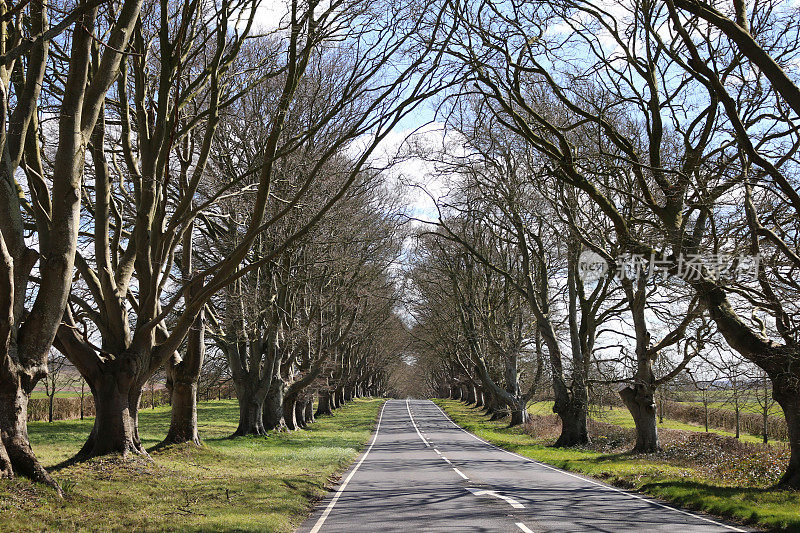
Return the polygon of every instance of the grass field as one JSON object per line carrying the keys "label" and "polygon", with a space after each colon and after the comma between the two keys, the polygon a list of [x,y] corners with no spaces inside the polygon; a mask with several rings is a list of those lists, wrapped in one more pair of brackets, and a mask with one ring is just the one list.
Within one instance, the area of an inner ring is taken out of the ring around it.
{"label": "grass field", "polygon": [[[590,414],[591,417],[602,422],[613,424],[626,428],[634,428],[634,422],[632,417],[627,409],[619,407],[608,408],[604,407],[602,411]],[[699,432],[706,432],[703,426],[681,422],[676,420],[665,418],[663,423],[659,424],[658,428]],[[548,415],[552,414],[553,401],[542,401],[529,404],[528,411],[533,415]],[[762,443],[762,438],[744,433],[739,437],[741,441],[745,442],[758,443]],[[709,432],[724,436],[735,437],[735,433],[713,428],[709,428]]]}
{"label": "grass field", "polygon": [[[565,469],[589,475],[625,488],[635,489],[684,506],[778,531],[800,531],[800,493],[791,491],[775,491],[769,489],[769,483],[744,484],[736,481],[743,468],[770,470],[762,478],[773,481],[783,465],[761,464],[760,456],[744,454],[727,456],[711,445],[704,453],[704,444],[688,446],[690,450],[666,446],[663,452],[647,455],[636,455],[625,453],[604,453],[588,448],[552,448],[553,435],[539,436],[526,434],[522,427],[507,428],[507,421],[490,422],[477,410],[454,400],[435,400],[458,424],[489,442],[527,457]],[[722,437],[700,435],[691,443],[707,441],[711,444]],[[534,413],[546,410],[545,404],[533,408]],[[755,450],[756,445],[740,445]],[[729,445],[733,439],[726,439]]]}
{"label": "grass field", "polygon": [[[292,531],[307,516],[313,502],[324,495],[336,474],[355,458],[371,434],[382,399],[355,400],[337,411],[332,417],[321,417],[306,431],[275,433],[262,437],[226,438],[236,429],[238,410],[236,400],[201,403],[199,407],[200,432],[205,444],[201,449],[187,446],[175,446],[152,453],[152,460],[121,461],[117,458],[104,458],[58,470],[53,473],[64,489],[66,498],[60,500],[48,489],[24,480],[0,481],[0,529],[7,531],[77,530],[124,531]],[[33,422],[28,426],[35,451],[46,466],[55,465],[77,452],[91,429],[92,420],[81,421]],[[140,418],[140,434],[146,447],[157,444],[168,431],[169,407],[142,411]]]}

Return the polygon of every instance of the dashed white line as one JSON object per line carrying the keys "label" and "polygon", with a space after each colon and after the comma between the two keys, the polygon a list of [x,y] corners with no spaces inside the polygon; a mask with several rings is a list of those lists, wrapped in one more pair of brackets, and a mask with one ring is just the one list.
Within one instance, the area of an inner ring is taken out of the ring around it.
{"label": "dashed white line", "polygon": [[421,433],[414,420],[410,409],[409,401],[407,398],[406,402],[408,414],[410,418],[412,424],[418,435],[425,445],[427,447],[431,446],[430,445],[423,435]]}
{"label": "dashed white line", "polygon": [[466,475],[457,468],[453,466],[453,470],[460,476],[464,479],[467,480],[469,479]]}
{"label": "dashed white line", "polygon": [[434,450],[437,454],[441,456],[441,452],[438,449],[434,448]]}
{"label": "dashed white line", "polygon": [[495,497],[501,499],[505,501],[515,509],[523,509],[525,506],[518,501],[510,497],[501,494],[497,492],[492,490],[480,489],[469,487],[467,487],[467,490],[476,496],[480,496],[487,495]]}
{"label": "dashed white line", "polygon": [[369,446],[361,458],[341,485],[324,511],[309,533],[318,533],[327,518],[333,509],[336,503],[352,478],[358,469],[367,457],[374,445],[378,437],[380,427],[385,408],[388,402],[388,401],[383,404],[373,439]]}
{"label": "dashed white line", "polygon": [[585,477],[579,476],[571,473],[507,450],[490,443],[471,433],[457,424],[435,403],[431,402],[453,426],[475,439],[497,450],[523,460],[563,474],[624,495],[672,511],[723,527],[729,530],[741,533],[746,533],[748,531],[732,526],[670,506],[661,503],[636,494],[630,493]]}
{"label": "dashed white line", "polygon": [[535,533],[523,523],[519,522],[518,522],[514,524],[521,530],[525,533]]}

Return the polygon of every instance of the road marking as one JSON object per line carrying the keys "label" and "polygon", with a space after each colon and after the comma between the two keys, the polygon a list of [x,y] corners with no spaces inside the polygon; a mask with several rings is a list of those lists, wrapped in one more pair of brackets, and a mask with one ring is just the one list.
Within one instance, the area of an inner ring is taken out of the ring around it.
{"label": "road marking", "polygon": [[586,482],[645,502],[665,509],[674,511],[694,518],[720,526],[727,529],[741,533],[748,533],[747,530],[740,529],[726,524],[673,507],[658,502],[639,495],[624,491],[615,487],[604,484],[585,477],[579,476],[571,473],[509,451],[490,443],[471,433],[457,424],[437,405],[433,402],[431,402],[453,426],[475,439],[491,447],[520,459]]}
{"label": "road marking", "polygon": [[421,433],[414,420],[410,409],[409,401],[407,398],[406,402],[407,410],[412,424],[417,433],[420,438],[424,443],[426,447],[429,447],[430,445],[423,435]]}
{"label": "road marking", "polygon": [[465,488],[474,495],[477,496],[487,495],[495,497],[501,499],[505,501],[515,509],[523,509],[525,506],[518,501],[510,497],[500,494],[495,491],[491,490],[479,489],[469,487]]}
{"label": "road marking", "polygon": [[520,528],[519,529],[523,531],[523,533],[535,533],[523,523],[519,522],[515,523],[515,525]]}
{"label": "road marking", "polygon": [[453,470],[464,479],[467,480],[469,479],[465,474],[461,472],[458,468],[454,467],[453,466]]}
{"label": "road marking", "polygon": [[323,513],[309,533],[318,533],[346,487],[358,469],[367,457],[374,445],[378,437],[380,427],[385,408],[388,403],[388,401],[383,404],[373,439],[366,451],[353,469],[341,485],[326,508]]}
{"label": "road marking", "polygon": [[449,459],[448,459],[444,456],[443,455],[441,456],[443,460],[449,464],[452,464]]}
{"label": "road marking", "polygon": [[434,448],[435,453],[436,453],[441,456],[441,452],[438,449]]}

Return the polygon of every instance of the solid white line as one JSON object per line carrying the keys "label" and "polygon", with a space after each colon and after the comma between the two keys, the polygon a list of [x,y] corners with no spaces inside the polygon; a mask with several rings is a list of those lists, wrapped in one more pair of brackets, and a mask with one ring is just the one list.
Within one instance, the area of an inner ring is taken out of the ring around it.
{"label": "solid white line", "polygon": [[452,464],[449,459],[448,459],[444,456],[442,454],[441,458],[446,462],[449,464]]}
{"label": "solid white line", "polygon": [[527,527],[524,523],[519,522],[514,524],[525,533],[534,533],[531,529]]}
{"label": "solid white line", "polygon": [[423,435],[420,432],[412,416],[409,404],[409,400],[407,398],[406,402],[408,413],[412,424],[417,433],[420,438],[424,443],[426,447],[429,447],[430,445]]}
{"label": "solid white line", "polygon": [[701,516],[673,507],[658,502],[636,494],[624,491],[615,487],[604,484],[582,476],[576,475],[572,473],[509,451],[490,443],[471,433],[457,424],[437,405],[433,402],[431,402],[443,415],[452,425],[479,441],[502,452],[523,460],[563,474],[589,483],[651,504],[665,509],[673,511],[704,521],[741,533],[747,533],[747,531]]}
{"label": "solid white line", "polygon": [[453,466],[453,470],[464,479],[468,480],[469,478],[457,468]]}
{"label": "solid white line", "polygon": [[333,509],[336,503],[348,484],[358,469],[367,457],[375,443],[377,439],[381,423],[385,408],[388,403],[388,401],[383,404],[373,439],[366,451],[353,469],[341,485],[326,508],[309,533],[318,533],[330,513]]}

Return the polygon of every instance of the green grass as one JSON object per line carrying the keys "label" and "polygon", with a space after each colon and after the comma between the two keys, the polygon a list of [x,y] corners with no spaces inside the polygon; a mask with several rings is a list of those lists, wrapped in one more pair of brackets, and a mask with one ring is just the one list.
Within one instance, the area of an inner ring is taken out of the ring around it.
{"label": "green grass", "polygon": [[[781,531],[800,531],[800,493],[796,492],[732,486],[727,486],[698,469],[688,465],[670,462],[656,455],[609,454],[578,448],[553,448],[550,441],[524,434],[521,427],[507,428],[507,422],[486,420],[479,410],[470,408],[458,401],[436,399],[436,403],[445,410],[454,421],[485,440],[503,448],[560,468],[592,476],[621,487],[633,489],[694,509],[702,510],[716,515]],[[544,405],[533,405],[533,414],[551,414]]]}
{"label": "green grass", "polygon": [[[78,530],[201,531],[293,531],[308,514],[314,501],[324,496],[336,474],[353,461],[372,433],[382,399],[355,401],[336,411],[332,417],[321,417],[306,431],[275,433],[262,437],[226,438],[236,429],[238,410],[235,400],[201,403],[198,410],[203,447],[175,446],[152,453],[152,460],[122,461],[118,458],[103,458],[55,471],[54,475],[64,488],[66,496],[61,501],[48,489],[23,480],[0,481],[0,523],[4,531]],[[76,453],[91,429],[92,420],[81,421],[33,422],[28,426],[35,452],[47,467],[56,464]],[[144,410],[140,416],[140,435],[146,447],[157,444],[166,433],[169,423],[169,407]]]}

